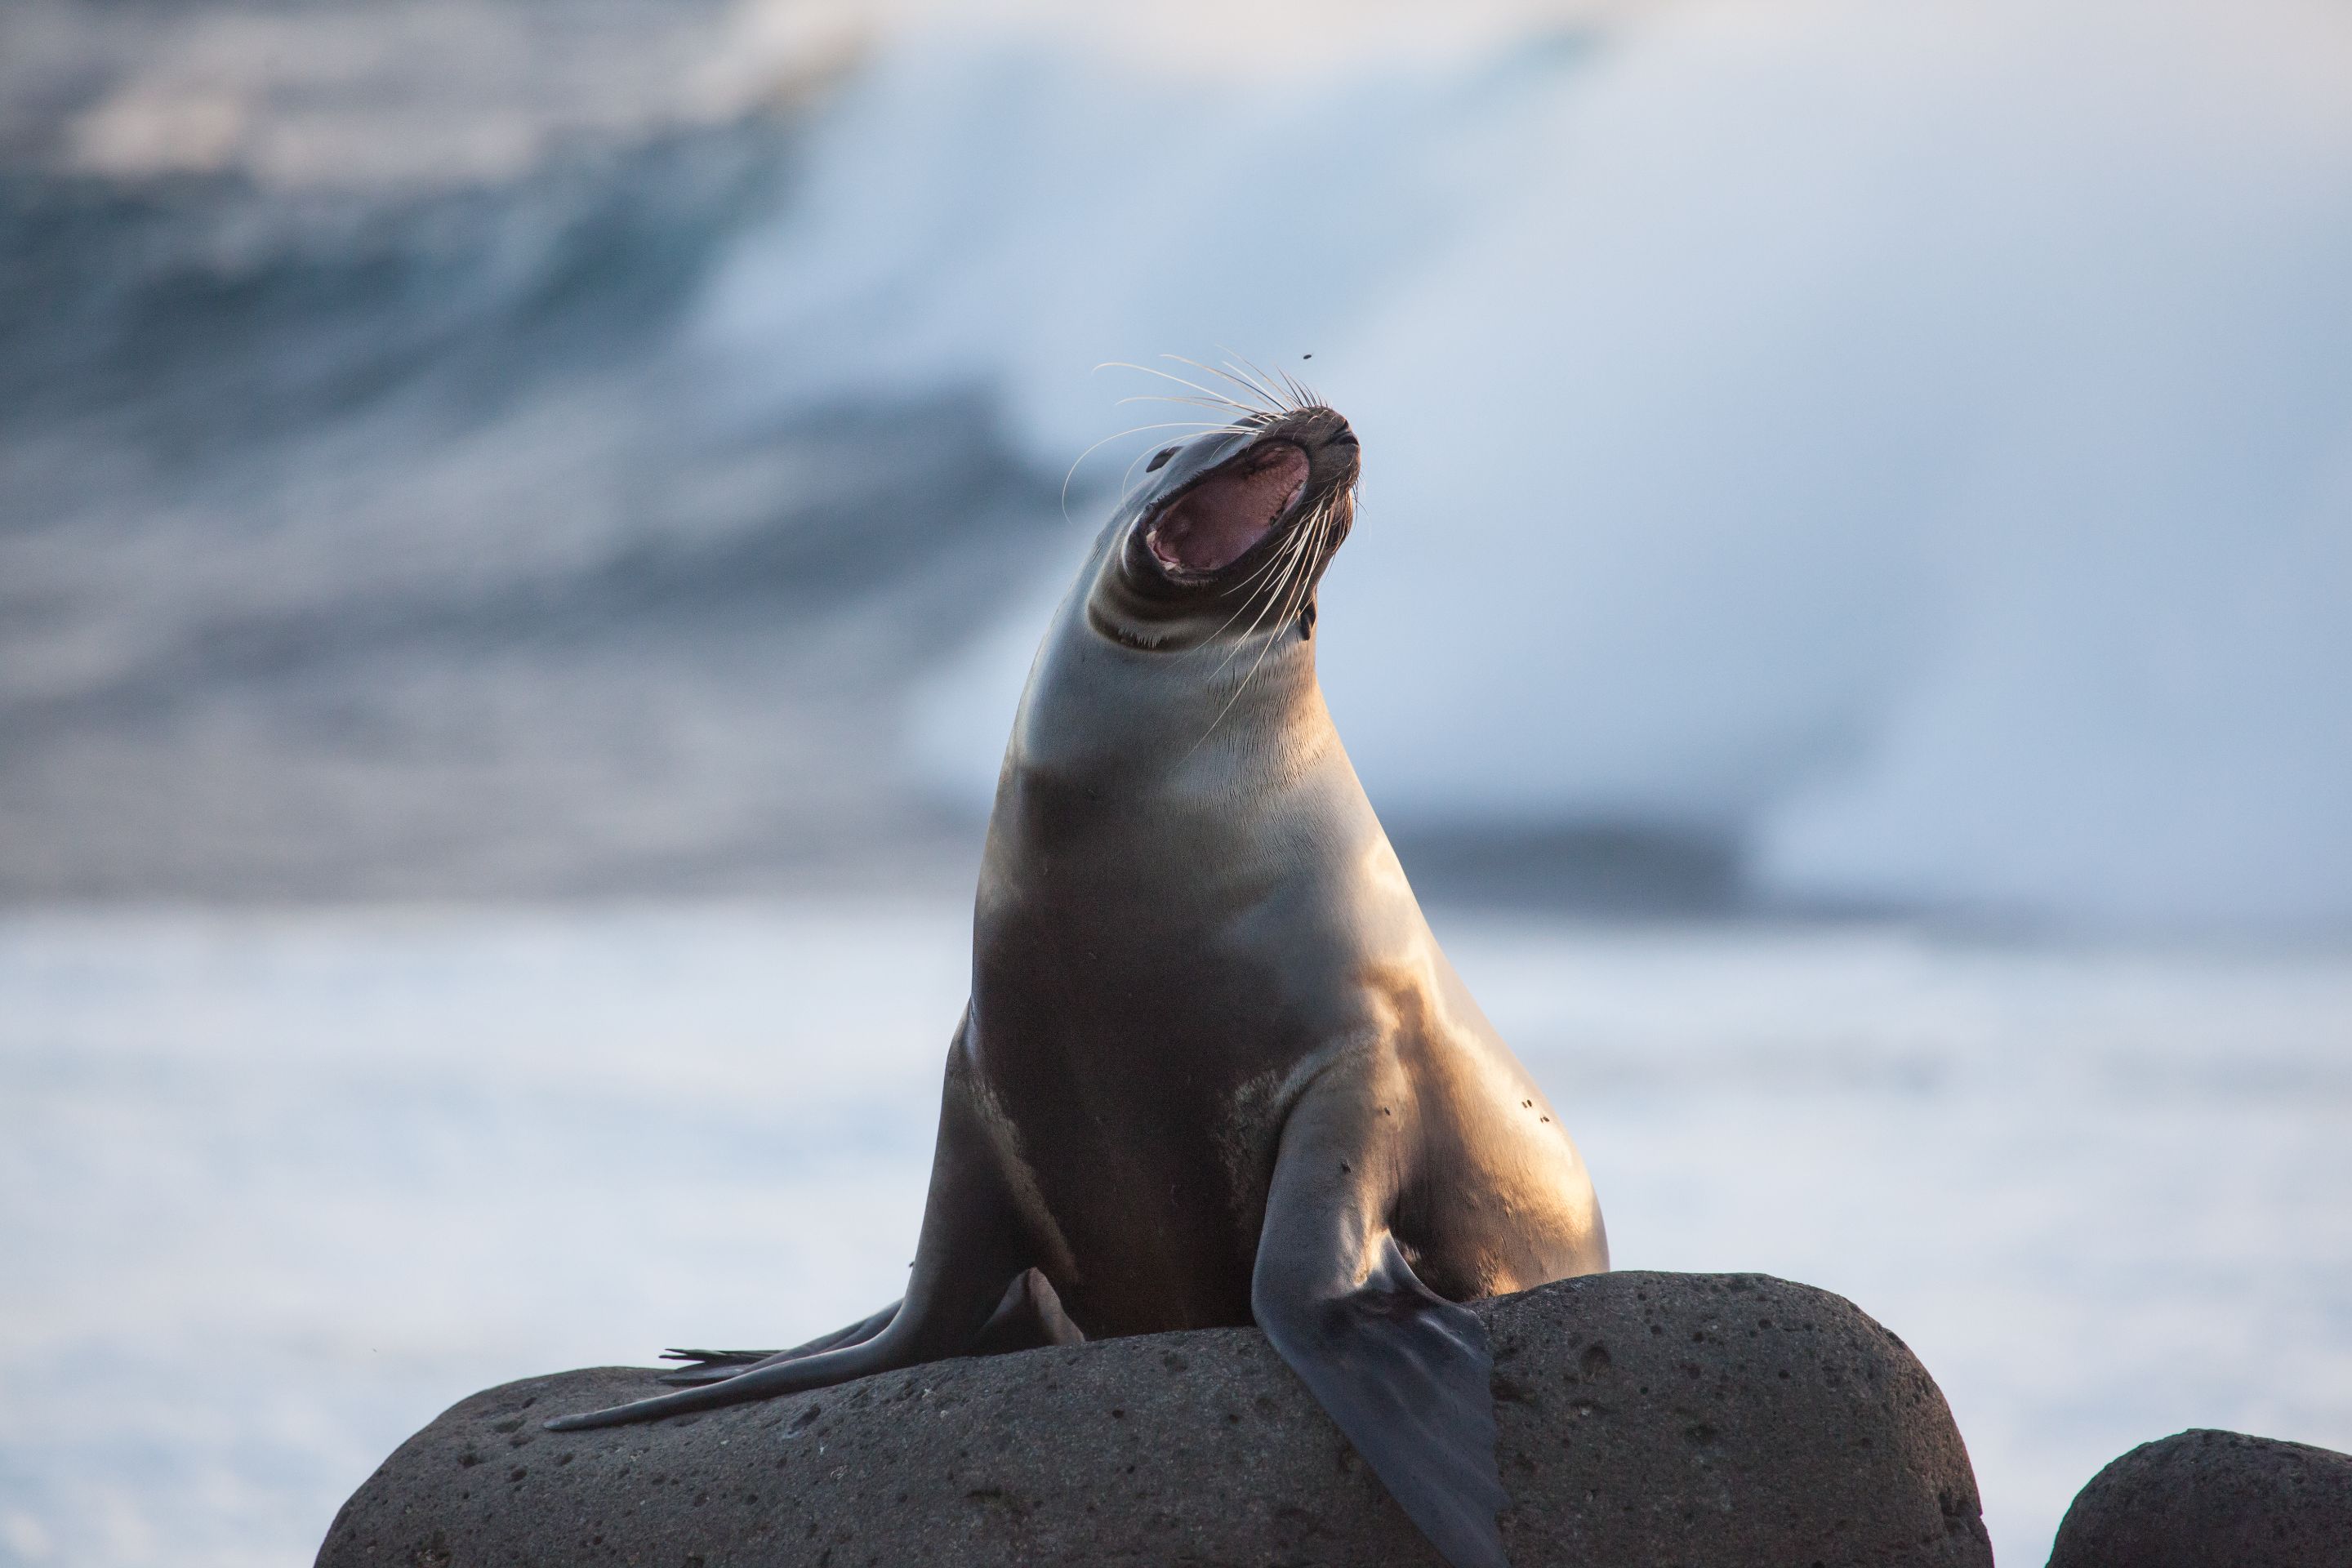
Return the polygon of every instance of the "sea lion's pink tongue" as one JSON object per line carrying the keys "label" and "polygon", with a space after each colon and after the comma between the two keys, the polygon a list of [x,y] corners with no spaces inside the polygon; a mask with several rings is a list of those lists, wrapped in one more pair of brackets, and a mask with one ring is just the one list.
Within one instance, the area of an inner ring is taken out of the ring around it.
{"label": "sea lion's pink tongue", "polygon": [[1304,449],[1286,442],[1270,443],[1257,464],[1214,475],[1179,499],[1153,525],[1148,541],[1157,558],[1169,566],[1193,572],[1213,572],[1226,567],[1257,543],[1297,499],[1307,475],[1308,462]]}

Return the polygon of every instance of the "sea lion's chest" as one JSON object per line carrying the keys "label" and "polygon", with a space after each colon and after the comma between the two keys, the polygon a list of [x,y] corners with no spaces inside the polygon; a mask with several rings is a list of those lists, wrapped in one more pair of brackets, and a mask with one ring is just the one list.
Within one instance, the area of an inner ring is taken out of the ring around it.
{"label": "sea lion's chest", "polygon": [[1280,1128],[1276,1110],[1255,1106],[1249,1086],[1286,1071],[1315,1048],[1330,1024],[1308,976],[1335,963],[1315,961],[1305,942],[1268,952],[1251,941],[1250,921],[1094,898],[1060,899],[1045,888],[992,914],[976,942],[970,1049],[974,1067],[1026,1147],[1055,1152],[1041,1183],[1061,1188],[1074,1207],[1097,1197],[1123,1205],[1171,1182],[1188,1185],[1216,1151],[1239,1142],[1270,1151]]}

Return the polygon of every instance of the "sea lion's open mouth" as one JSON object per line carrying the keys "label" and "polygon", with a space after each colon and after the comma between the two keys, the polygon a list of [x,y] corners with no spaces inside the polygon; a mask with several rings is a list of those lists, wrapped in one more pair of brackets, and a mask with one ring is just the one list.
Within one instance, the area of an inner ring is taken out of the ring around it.
{"label": "sea lion's open mouth", "polygon": [[1309,461],[1305,449],[1286,440],[1262,441],[1237,461],[1210,474],[1175,498],[1150,524],[1145,542],[1160,564],[1172,573],[1195,575],[1221,571],[1248,552],[1297,502],[1308,479]]}

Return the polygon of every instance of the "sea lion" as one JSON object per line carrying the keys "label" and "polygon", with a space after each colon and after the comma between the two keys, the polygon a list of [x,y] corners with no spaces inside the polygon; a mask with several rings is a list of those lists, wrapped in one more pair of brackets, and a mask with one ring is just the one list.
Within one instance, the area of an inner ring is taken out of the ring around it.
{"label": "sea lion", "polygon": [[813,1388],[940,1358],[1105,1336],[1255,1322],[1415,1521],[1456,1568],[1502,1564],[1487,1343],[1478,1319],[1457,1303],[1608,1268],[1604,1228],[1583,1163],[1549,1104],[1487,1022],[1440,951],[1338,737],[1316,680],[1313,605],[1322,572],[1352,523],[1360,444],[1341,416],[1301,393],[1162,451],[1104,529],[1035,658],[1003,764],[977,890],[971,994],[950,1047],[927,1208],[906,1298],[857,1324],[788,1352],[682,1352],[684,1391],[548,1423],[559,1430],[625,1422]]}

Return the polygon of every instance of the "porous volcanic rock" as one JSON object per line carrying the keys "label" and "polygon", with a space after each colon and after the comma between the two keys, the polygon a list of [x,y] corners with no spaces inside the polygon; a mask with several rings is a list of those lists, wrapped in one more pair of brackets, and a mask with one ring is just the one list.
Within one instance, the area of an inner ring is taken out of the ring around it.
{"label": "porous volcanic rock", "polygon": [[[677,1568],[972,1568],[991,1564],[1430,1565],[1439,1561],[1257,1331],[1217,1329],[925,1365],[825,1390],[645,1424],[554,1435],[543,1418],[660,1391],[653,1371],[606,1368],[523,1380],[464,1399],[399,1448],[342,1508],[317,1559],[320,1568],[428,1568],[615,1563]],[[1479,1305],[1494,1340],[1501,1476],[1513,1501],[1501,1527],[1513,1563],[1692,1568],[1990,1568],[1972,1468],[1938,1388],[1902,1342],[1840,1297],[1766,1277],[1621,1273],[1571,1280]]]}
{"label": "porous volcanic rock", "polygon": [[2352,1454],[2222,1430],[2193,1429],[2137,1447],[2109,1464],[2077,1494],[2057,1532],[2049,1568],[2352,1568]]}

